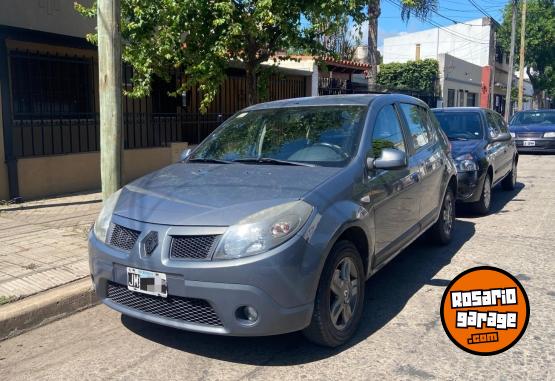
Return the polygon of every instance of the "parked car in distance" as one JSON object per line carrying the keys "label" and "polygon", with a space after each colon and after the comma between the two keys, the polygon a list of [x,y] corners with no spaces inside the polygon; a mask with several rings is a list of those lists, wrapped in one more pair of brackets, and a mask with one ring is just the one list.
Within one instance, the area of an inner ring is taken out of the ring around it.
{"label": "parked car in distance", "polygon": [[499,114],[489,109],[469,107],[461,107],[459,108],[445,108],[432,110],[442,128],[452,145],[452,155],[456,164],[458,175],[458,189],[457,198],[459,202],[467,203],[475,213],[484,215],[489,213],[491,205],[491,189],[500,182],[505,190],[513,190],[516,184],[517,176],[518,154],[506,124]]}
{"label": "parked car in distance", "polygon": [[555,153],[555,110],[529,110],[516,113],[511,120],[509,128],[510,132],[514,139],[519,152],[544,152]]}
{"label": "parked car in distance", "polygon": [[301,330],[313,342],[332,347],[344,343],[353,335],[360,322],[364,305],[365,281],[419,236],[429,230],[436,241],[445,245],[450,241],[453,229],[456,192],[456,168],[449,154],[447,141],[433,122],[426,104],[412,97],[401,95],[343,95],[293,99],[260,104],[242,110],[225,122],[182,161],[141,178],[124,187],[107,200],[89,236],[90,269],[97,295],[109,307],[136,318],[177,328],[206,333],[241,336],[272,335]]}

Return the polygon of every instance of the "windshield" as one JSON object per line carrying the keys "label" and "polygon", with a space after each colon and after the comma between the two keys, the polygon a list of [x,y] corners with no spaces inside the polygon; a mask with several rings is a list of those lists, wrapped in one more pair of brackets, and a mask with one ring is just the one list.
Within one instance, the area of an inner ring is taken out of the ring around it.
{"label": "windshield", "polygon": [[226,122],[203,142],[189,159],[189,161],[235,162],[284,164],[301,163],[328,166],[342,166],[347,164],[355,155],[364,121],[367,107],[357,106],[326,106],[320,107],[287,108],[249,111],[238,114]]}
{"label": "windshield", "polygon": [[538,111],[540,112],[523,112],[516,114],[512,121],[511,120],[511,125],[518,125],[541,124],[555,124],[555,112],[544,111],[544,112]]}
{"label": "windshield", "polygon": [[450,140],[460,140],[483,139],[483,131],[481,123],[481,118],[479,112],[434,112],[435,115],[440,124],[442,129]]}

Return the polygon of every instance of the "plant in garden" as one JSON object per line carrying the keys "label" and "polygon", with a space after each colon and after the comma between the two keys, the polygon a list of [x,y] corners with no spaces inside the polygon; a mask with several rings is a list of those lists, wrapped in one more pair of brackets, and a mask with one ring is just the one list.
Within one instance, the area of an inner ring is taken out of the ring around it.
{"label": "plant in garden", "polygon": [[438,62],[434,59],[424,59],[426,60],[410,61],[403,63],[397,63],[381,64],[378,76],[378,84],[382,87],[388,89],[403,90],[401,89],[413,90],[432,95],[435,91],[436,80],[439,74]]}

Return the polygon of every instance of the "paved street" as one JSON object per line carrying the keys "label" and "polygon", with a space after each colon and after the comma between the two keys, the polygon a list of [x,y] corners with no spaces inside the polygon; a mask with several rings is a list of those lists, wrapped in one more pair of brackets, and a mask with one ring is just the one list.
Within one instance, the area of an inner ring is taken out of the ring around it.
{"label": "paved street", "polygon": [[31,295],[89,275],[86,236],[91,224],[97,216],[101,206],[101,197],[99,193],[91,193],[41,200],[20,204],[0,206],[0,303]]}
{"label": "paved street", "polygon": [[[0,376],[6,380],[39,379],[146,379],[161,380],[184,379],[350,379],[487,379],[491,380],[534,379],[555,379],[555,329],[553,323],[555,295],[554,261],[555,243],[553,235],[555,223],[555,156],[522,156],[519,168],[519,182],[517,191],[506,192],[496,188],[494,194],[494,213],[486,217],[460,216],[454,241],[446,248],[432,247],[422,242],[415,243],[367,283],[366,307],[361,328],[353,341],[336,350],[325,349],[309,344],[299,333],[267,338],[230,338],[194,334],[157,326],[125,317],[101,305],[0,343]],[[484,357],[471,355],[454,346],[444,333],[439,316],[439,307],[442,294],[449,281],[463,270],[480,265],[493,265],[507,270],[520,280],[528,293],[531,307],[531,316],[528,329],[518,344],[507,352],[494,356]]]}

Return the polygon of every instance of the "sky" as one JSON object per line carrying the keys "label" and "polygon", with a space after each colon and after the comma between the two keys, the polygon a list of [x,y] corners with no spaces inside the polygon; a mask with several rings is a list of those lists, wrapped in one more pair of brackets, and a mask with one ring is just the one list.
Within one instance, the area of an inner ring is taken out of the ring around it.
{"label": "sky", "polygon": [[[496,21],[501,22],[503,10],[509,0],[438,0],[438,5],[437,14],[433,13],[428,19],[431,23],[446,26],[453,24],[453,22],[445,18],[440,16],[441,15],[456,21],[465,21],[485,17],[484,13],[477,9],[472,3],[473,2],[487,14],[493,17]],[[378,21],[378,47],[383,46],[383,39],[389,37],[437,27],[428,22],[419,20],[412,15],[407,23],[400,18],[400,8],[394,4],[399,4],[401,0],[381,0],[382,8],[381,15]],[[362,27],[363,32],[362,43],[365,44],[367,40],[367,33],[366,26]]]}

